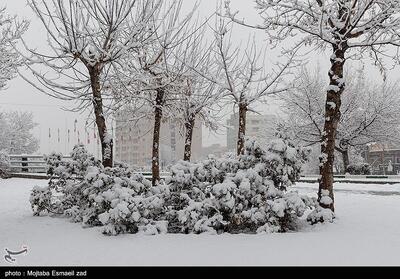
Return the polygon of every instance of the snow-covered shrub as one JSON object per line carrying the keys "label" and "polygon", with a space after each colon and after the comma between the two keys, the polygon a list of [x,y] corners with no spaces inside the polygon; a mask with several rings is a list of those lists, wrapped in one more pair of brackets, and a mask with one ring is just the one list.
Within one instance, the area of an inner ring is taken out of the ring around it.
{"label": "snow-covered shrub", "polygon": [[38,186],[34,187],[30,196],[30,201],[34,216],[39,216],[42,214],[46,214],[51,212],[52,204],[52,195],[51,190],[47,187],[41,187]]}
{"label": "snow-covered shrub", "polygon": [[160,232],[165,231],[163,220],[157,221],[162,209],[163,201],[158,197],[168,190],[166,186],[151,187],[151,182],[147,180],[141,175],[136,174],[125,165],[120,164],[114,168],[104,168],[100,162],[87,152],[83,146],[76,146],[71,154],[71,160],[64,160],[60,154],[52,154],[46,158],[47,166],[47,171],[50,176],[49,186],[45,188],[36,187],[32,192],[30,201],[35,215],[51,212],[70,217],[73,222],[81,222],[87,226],[104,226],[104,233],[113,234],[142,231],[154,233],[155,228],[159,228]]}
{"label": "snow-covered shrub", "polygon": [[[48,190],[52,196],[51,203],[46,205],[47,211],[62,214],[64,211],[76,206],[80,197],[81,190],[80,186],[83,181],[84,175],[90,166],[97,167],[101,167],[101,163],[95,160],[93,156],[90,156],[82,145],[76,145],[71,154],[71,160],[64,159],[62,155],[54,153],[45,157],[47,168],[47,173],[50,179],[49,181]],[[31,195],[31,202],[32,208],[36,206],[39,210],[44,207],[34,204],[39,200],[50,200],[45,197],[41,199],[38,198],[39,192],[34,189]],[[43,195],[48,195],[48,193],[43,192]],[[36,198],[32,197],[36,194]]]}
{"label": "snow-covered shrub", "polygon": [[47,159],[50,178],[49,186],[45,188],[36,188],[32,191],[31,202],[35,215],[50,212],[70,217],[72,221],[82,223],[87,226],[101,226],[104,234],[115,235],[122,233],[136,233],[141,232],[146,234],[173,233],[243,233],[284,232],[295,229],[297,222],[307,211],[316,208],[317,200],[306,196],[299,196],[297,192],[288,191],[288,187],[299,179],[302,165],[307,158],[309,151],[293,144],[287,137],[281,135],[264,149],[257,142],[250,140],[246,142],[244,155],[238,156],[228,156],[222,159],[210,158],[200,163],[181,162],[171,167],[171,176],[157,186],[152,188],[151,182],[122,164],[112,168],[105,168],[81,146],[77,146],[72,153],[72,160],[64,160],[61,155],[52,154]]}
{"label": "snow-covered shrub", "polygon": [[[314,210],[308,215],[307,220],[309,223],[313,224],[329,222],[333,222],[335,215],[333,211],[329,208],[333,203],[332,199],[329,195],[329,191],[327,190],[322,190],[321,193],[321,198],[318,204],[316,205]],[[324,205],[324,207],[323,208],[320,204]]]}
{"label": "snow-covered shrub", "polygon": [[136,233],[140,231],[151,234],[163,233],[167,231],[167,223],[164,217],[166,213],[165,202],[165,197],[169,197],[169,192],[168,187],[161,185],[153,187],[148,182],[146,187],[135,188],[129,187],[122,187],[119,183],[110,189],[96,197],[97,201],[107,203],[109,209],[105,212],[99,215],[99,219],[104,226],[103,231],[105,234],[114,235],[121,233]]}
{"label": "snow-covered shrub", "polygon": [[317,205],[315,209],[308,215],[307,220],[307,221],[313,225],[317,224],[318,223],[323,223],[330,222],[332,223],[335,217],[335,216],[334,212],[330,209],[324,208],[318,205]]}
{"label": "snow-covered shrub", "polygon": [[372,173],[371,166],[367,163],[362,163],[358,164],[352,164],[347,167],[346,173],[348,173],[352,175],[369,175]]}
{"label": "snow-covered shrub", "polygon": [[8,155],[5,151],[1,151],[0,149],[0,178],[8,178],[10,174],[11,164],[10,165],[10,160]]}
{"label": "snow-covered shrub", "polygon": [[307,158],[309,151],[300,147],[296,147],[287,137],[280,135],[277,139],[271,142],[265,150],[253,140],[246,141],[245,154],[234,158],[216,159],[212,158],[196,164],[185,162],[181,162],[172,168],[172,176],[166,181],[171,187],[172,205],[177,214],[169,214],[169,225],[174,231],[179,227],[181,232],[193,233],[210,232],[216,233],[225,232],[237,233],[274,232],[283,232],[294,228],[298,218],[304,215],[307,209],[311,209],[315,204],[315,199],[300,196],[295,192],[287,192],[287,188],[299,179],[302,165]]}
{"label": "snow-covered shrub", "polygon": [[[80,186],[82,191],[78,204],[81,209],[82,221],[86,224],[91,226],[96,225],[115,225],[115,230],[117,233],[122,232],[129,232],[130,230],[127,218],[130,215],[127,209],[136,210],[128,206],[132,203],[137,203],[137,198],[140,196],[144,197],[152,190],[150,181],[146,180],[142,175],[137,175],[132,173],[127,169],[115,168],[90,168],[83,182]],[[99,215],[105,213],[110,213],[111,217],[115,217],[116,223],[110,218],[106,223],[104,216],[100,219]],[[111,229],[106,233],[115,234]],[[115,224],[120,221],[121,224]],[[116,228],[120,225],[122,228]],[[154,214],[157,212],[154,209]]]}
{"label": "snow-covered shrub", "polygon": [[288,135],[279,132],[276,139],[271,141],[269,145],[265,156],[266,160],[270,162],[271,177],[274,182],[274,185],[282,190],[286,190],[290,186],[300,179],[302,168],[309,158],[312,149],[295,145]]}

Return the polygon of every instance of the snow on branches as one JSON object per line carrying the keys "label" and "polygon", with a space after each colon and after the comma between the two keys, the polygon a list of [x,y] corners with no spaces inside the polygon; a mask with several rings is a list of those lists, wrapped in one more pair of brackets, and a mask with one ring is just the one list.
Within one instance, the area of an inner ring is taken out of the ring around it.
{"label": "snow on branches", "polygon": [[[360,59],[368,55],[385,75],[386,69],[383,61],[383,57],[388,57],[398,65],[400,61],[399,51],[400,43],[400,0],[299,0],[295,1],[287,0],[256,0],[258,10],[263,20],[262,24],[255,26],[250,26],[243,21],[237,19],[238,13],[232,12],[230,8],[230,1],[226,0],[225,4],[227,16],[237,23],[266,31],[272,43],[277,44],[289,39],[298,39],[299,43],[295,45],[294,49],[309,45],[315,49],[324,50],[328,47],[331,51],[330,61],[331,65],[329,72],[330,83],[327,89],[326,107],[323,136],[321,147],[322,157],[320,171],[321,176],[320,183],[319,200],[323,198],[321,192],[328,189],[331,200],[334,200],[333,187],[333,172],[335,145],[335,137],[340,118],[340,109],[342,95],[345,89],[344,68],[346,61],[350,58],[356,58]],[[335,210],[333,201],[330,205],[330,210]],[[321,207],[326,207],[326,204],[320,203]]]}
{"label": "snow on branches", "polygon": [[[151,20],[154,14],[160,6],[161,0],[144,0],[124,1],[112,0],[90,1],[79,0],[61,1],[54,0],[46,1],[29,0],[28,3],[43,25],[48,35],[48,46],[50,50],[37,51],[26,45],[28,66],[34,77],[24,77],[31,85],[50,96],[64,100],[71,100],[76,101],[78,111],[89,109],[93,112],[100,139],[104,166],[113,167],[113,141],[108,137],[107,115],[110,111],[113,101],[110,96],[113,89],[108,81],[111,69],[121,62],[121,58],[129,51],[140,47],[147,41],[152,24]],[[49,70],[43,72],[39,66],[44,66]]]}
{"label": "snow on branches", "polygon": [[23,60],[19,54],[15,49],[15,46],[20,37],[26,30],[28,26],[28,21],[22,21],[18,22],[16,18],[8,16],[5,8],[0,7],[0,90],[6,86],[7,82],[14,78],[17,73],[17,68],[23,64]]}
{"label": "snow on branches", "polygon": [[[375,84],[367,80],[363,72],[351,69],[346,71],[345,76],[347,84],[341,107],[341,116],[336,135],[336,144],[335,149],[343,155],[344,167],[345,170],[350,162],[348,157],[351,148],[361,148],[367,144],[375,142],[399,142],[400,120],[400,113],[398,109],[400,102],[397,85],[386,82],[379,84]],[[294,133],[298,140],[309,146],[320,143],[322,138],[325,108],[325,86],[319,67],[312,71],[302,68],[293,88],[286,94],[280,96],[284,103],[283,107],[288,117],[287,125]],[[328,106],[334,105],[328,102]]]}
{"label": "snow on branches", "polygon": [[9,175],[11,166],[9,156],[4,150],[0,150],[0,178],[7,178]]}
{"label": "snow on branches", "polygon": [[[114,95],[118,103],[122,104],[122,108],[136,111],[132,118],[150,117],[154,118],[152,162],[153,186],[160,181],[160,148],[160,136],[161,122],[173,117],[173,122],[177,122],[186,128],[186,135],[185,159],[190,160],[191,150],[192,134],[196,120],[203,116],[208,120],[208,114],[204,108],[209,104],[215,93],[213,87],[201,82],[191,69],[189,64],[194,67],[199,65],[202,70],[207,66],[202,64],[208,55],[207,50],[203,50],[201,40],[205,24],[199,24],[193,21],[193,15],[198,6],[194,5],[192,10],[186,15],[181,16],[183,1],[165,1],[162,7],[162,12],[153,16],[154,28],[150,35],[150,43],[129,52],[126,56],[123,63],[116,69],[117,73],[114,80],[119,86]],[[198,92],[203,89],[209,92]]]}
{"label": "snow on branches", "polygon": [[32,133],[32,131],[37,125],[33,120],[33,114],[28,112],[19,112],[15,111],[4,113],[0,112],[0,131],[2,131],[0,135],[0,150],[5,150],[9,155],[31,154],[35,152],[39,149],[39,142]]}
{"label": "snow on branches", "polygon": [[290,74],[290,70],[298,63],[295,60],[295,51],[286,53],[280,57],[284,62],[278,62],[272,68],[271,72],[267,72],[266,63],[266,47],[258,48],[254,38],[249,40],[245,48],[233,47],[231,39],[233,33],[232,24],[224,19],[218,16],[214,30],[215,43],[214,50],[215,53],[214,58],[215,63],[213,76],[209,78],[212,81],[219,87],[223,94],[239,111],[239,126],[237,148],[237,154],[242,154],[244,150],[244,146],[246,130],[246,120],[247,112],[253,110],[255,105],[261,102],[265,102],[267,97],[273,95],[286,91],[288,88],[284,81],[284,77]]}

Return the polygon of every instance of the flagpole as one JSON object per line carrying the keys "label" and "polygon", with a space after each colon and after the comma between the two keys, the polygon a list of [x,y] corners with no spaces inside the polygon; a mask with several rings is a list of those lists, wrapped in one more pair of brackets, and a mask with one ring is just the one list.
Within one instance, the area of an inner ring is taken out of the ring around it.
{"label": "flagpole", "polygon": [[60,152],[61,154],[62,150],[62,149],[60,145],[61,142],[60,137],[60,128],[58,128],[57,131],[57,153]]}
{"label": "flagpole", "polygon": [[77,119],[75,119],[74,124],[74,140],[76,144],[77,138]]}
{"label": "flagpole", "polygon": [[68,154],[67,153],[67,131],[68,127],[67,120],[65,117],[65,125],[64,136],[65,134],[64,139],[64,155]]}
{"label": "flagpole", "polygon": [[51,128],[49,128],[48,141],[48,155],[50,155],[51,151],[50,141],[51,137]]}

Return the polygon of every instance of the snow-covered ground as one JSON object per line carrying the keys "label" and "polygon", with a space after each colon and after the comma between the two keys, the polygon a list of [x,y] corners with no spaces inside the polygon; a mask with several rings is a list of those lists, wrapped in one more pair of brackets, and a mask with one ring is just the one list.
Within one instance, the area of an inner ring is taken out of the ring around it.
{"label": "snow-covered ground", "polygon": [[[159,236],[125,235],[114,237],[103,236],[97,228],[84,229],[78,224],[71,223],[65,219],[45,217],[33,217],[30,209],[29,198],[30,189],[36,185],[45,185],[46,181],[19,179],[0,180],[0,252],[5,249],[18,250],[24,245],[28,246],[28,255],[16,256],[18,265],[161,265],[311,265],[400,265],[400,185],[380,185],[336,184],[336,198],[337,218],[333,224],[320,225],[313,227],[306,226],[299,233],[252,235],[163,235]],[[312,195],[316,193],[317,184],[300,183],[296,187],[300,192]],[[9,265],[4,260],[4,255],[0,255],[0,265]]]}

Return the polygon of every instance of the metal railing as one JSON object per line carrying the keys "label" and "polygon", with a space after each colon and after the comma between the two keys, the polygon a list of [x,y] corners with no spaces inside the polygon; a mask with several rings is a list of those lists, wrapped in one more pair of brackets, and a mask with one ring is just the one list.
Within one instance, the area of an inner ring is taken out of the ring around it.
{"label": "metal railing", "polygon": [[[22,173],[45,174],[47,170],[46,163],[43,155],[9,155],[10,159],[11,171],[13,173]],[[65,156],[62,158],[66,159],[70,158],[70,156]]]}
{"label": "metal railing", "polygon": [[[10,159],[11,171],[13,177],[24,178],[44,179],[48,178],[47,175],[47,169],[46,162],[43,155],[9,155]],[[138,172],[138,174],[141,174],[146,178],[150,180],[152,179],[152,172]],[[160,175],[161,179],[164,179],[171,174],[167,172],[161,172]],[[63,156],[63,159],[70,159],[70,156]]]}
{"label": "metal railing", "polygon": [[[366,184],[400,184],[400,175],[334,175],[334,182],[341,183],[345,183]],[[299,182],[314,183],[318,183],[320,176],[316,175],[304,175],[300,178]]]}
{"label": "metal railing", "polygon": [[[13,177],[40,179],[46,179],[48,178],[46,174],[47,168],[43,155],[10,155],[11,172]],[[400,175],[334,175],[335,182],[347,183],[348,182],[357,183],[367,183],[390,184],[400,184]],[[319,175],[303,175],[300,180],[300,182],[318,183]],[[143,171],[144,172],[137,172],[141,174],[147,179],[151,180],[152,176],[151,172]],[[160,172],[161,179],[165,179],[166,177],[170,176],[170,172]],[[63,159],[70,159],[70,156],[64,156]]]}

